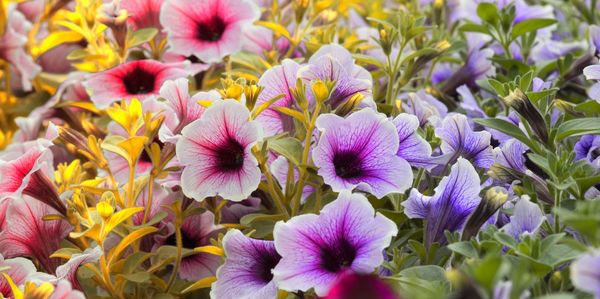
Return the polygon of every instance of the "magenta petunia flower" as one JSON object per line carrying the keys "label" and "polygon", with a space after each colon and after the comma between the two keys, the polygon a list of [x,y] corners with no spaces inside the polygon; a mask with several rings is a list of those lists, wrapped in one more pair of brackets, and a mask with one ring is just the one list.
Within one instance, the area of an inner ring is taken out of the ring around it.
{"label": "magenta petunia flower", "polygon": [[370,299],[374,298],[379,299],[399,299],[400,297],[395,294],[391,286],[382,281],[377,275],[369,274],[360,274],[349,272],[347,274],[342,276],[335,284],[324,299]]}
{"label": "magenta petunia flower", "polygon": [[318,296],[324,296],[341,276],[350,271],[361,273],[371,273],[384,262],[382,252],[389,244],[398,231],[395,223],[374,210],[364,195],[341,192],[337,199],[324,207],[319,215],[311,214],[306,214],[294,217],[285,223],[281,221],[276,224],[273,232],[276,250],[283,257],[273,271],[274,278],[279,288],[288,291],[306,291],[313,287]]}
{"label": "magenta petunia flower", "polygon": [[277,287],[273,278],[272,269],[277,265],[281,258],[275,248],[273,241],[256,240],[245,236],[238,230],[230,230],[223,239],[223,246],[226,257],[225,263],[217,270],[217,280],[212,286],[210,297],[216,299],[249,299],[253,298],[268,299],[277,297]]}
{"label": "magenta petunia flower", "polygon": [[234,100],[217,100],[205,111],[201,119],[194,121],[182,130],[182,137],[177,141],[176,151],[178,159],[184,167],[181,178],[182,191],[189,197],[199,200],[218,195],[228,200],[239,201],[247,198],[257,188],[261,178],[261,173],[256,159],[251,152],[252,146],[261,139],[262,131],[258,123],[249,121],[250,113],[244,105]]}
{"label": "magenta petunia flower", "polygon": [[322,176],[326,184],[330,185],[333,190],[337,192],[345,190],[349,191],[355,188],[371,193],[379,198],[394,192],[402,192],[411,186],[413,176],[411,168],[407,161],[396,155],[400,144],[398,133],[393,123],[382,114],[376,112],[368,107],[352,114],[345,119],[334,114],[324,114],[318,117],[316,125],[322,134],[312,154],[315,165],[319,167],[318,174]]}
{"label": "magenta petunia flower", "polygon": [[243,27],[259,19],[260,11],[257,5],[252,0],[207,0],[203,1],[187,0],[166,0],[160,13],[160,21],[168,35],[168,41],[172,51],[185,56],[193,55],[205,62],[220,62],[224,56],[241,51],[242,45]]}
{"label": "magenta petunia flower", "polygon": [[127,22],[136,30],[146,28],[155,28],[160,31],[162,27],[160,23],[160,10],[164,0],[129,0],[125,1],[121,1],[121,7],[127,11],[129,16]]}
{"label": "magenta petunia flower", "polygon": [[59,196],[57,189],[50,179],[52,176],[52,153],[43,142],[36,142],[34,147],[30,148],[21,156],[10,161],[4,161],[0,160],[0,191],[0,199],[13,198],[17,199],[24,195],[30,196],[50,206],[60,213],[66,216],[66,208]]}
{"label": "magenta petunia flower", "polygon": [[91,101],[99,108],[106,108],[112,103],[124,99],[129,100],[134,97],[142,100],[158,96],[160,88],[165,81],[188,76],[188,71],[176,65],[170,64],[165,64],[152,60],[139,60],[126,63],[105,71],[93,74],[90,77],[84,84],[90,94]]}
{"label": "magenta petunia flower", "polygon": [[[18,257],[11,259],[5,259],[1,253],[0,256],[0,268],[3,269],[2,272],[10,277],[17,286],[21,286],[25,284],[31,276],[37,273],[35,266],[30,260],[24,258]],[[0,294],[2,298],[13,298],[12,290],[8,282],[4,276],[0,274]]]}
{"label": "magenta petunia flower", "polygon": [[8,209],[5,229],[0,234],[0,253],[5,257],[28,257],[35,258],[48,273],[54,273],[60,263],[60,259],[50,257],[56,250],[60,248],[60,242],[71,232],[71,227],[66,220],[54,220],[44,221],[43,217],[50,214],[56,214],[57,211],[33,198],[26,196],[18,200],[14,200]]}

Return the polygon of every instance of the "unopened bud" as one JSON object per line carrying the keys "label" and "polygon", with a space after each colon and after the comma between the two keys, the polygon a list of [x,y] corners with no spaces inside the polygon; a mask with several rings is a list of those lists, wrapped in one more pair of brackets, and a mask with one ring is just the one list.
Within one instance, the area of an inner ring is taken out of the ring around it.
{"label": "unopened bud", "polygon": [[545,121],[541,113],[533,104],[526,95],[521,90],[517,88],[509,93],[510,94],[503,98],[505,103],[516,111],[527,121],[533,130],[536,135],[544,142],[548,142],[548,134]]}
{"label": "unopened bud", "polygon": [[326,101],[329,97],[329,93],[330,93],[329,89],[326,83],[320,80],[318,80],[312,84],[311,88],[314,94],[317,101],[322,103]]}
{"label": "unopened bud", "polygon": [[479,232],[481,226],[501,208],[508,199],[508,194],[505,188],[499,187],[493,187],[488,189],[483,198],[475,210],[468,219],[463,231],[462,238],[464,240],[468,240]]}
{"label": "unopened bud", "polygon": [[96,208],[98,215],[99,215],[106,221],[111,218],[114,212],[114,207],[112,206],[110,198],[113,197],[114,199],[114,194],[111,193],[113,192],[106,192],[102,195],[102,199],[101,201],[97,203]]}
{"label": "unopened bud", "polygon": [[337,107],[336,111],[335,109],[335,114],[344,117],[356,108],[364,98],[364,95],[360,93],[355,93],[352,97]]}

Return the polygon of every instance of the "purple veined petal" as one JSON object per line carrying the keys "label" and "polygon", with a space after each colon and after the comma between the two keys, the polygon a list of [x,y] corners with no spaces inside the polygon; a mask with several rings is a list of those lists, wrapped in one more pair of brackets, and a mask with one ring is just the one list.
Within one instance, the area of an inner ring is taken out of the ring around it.
{"label": "purple veined petal", "polygon": [[587,93],[589,97],[599,103],[600,103],[600,83],[596,83],[594,84],[588,88]]}
{"label": "purple veined petal", "polygon": [[350,272],[342,276],[335,284],[324,299],[367,299],[371,298],[384,299],[398,299],[399,297],[394,292],[390,285],[389,285],[377,276],[372,274],[358,274]]}
{"label": "purple veined petal", "polygon": [[392,120],[392,122],[395,126],[398,132],[399,140],[399,147],[397,153],[397,155],[407,161],[412,167],[420,167],[430,169],[438,165],[433,160],[431,156],[432,152],[431,146],[416,132],[419,127],[419,121],[417,117],[409,114],[402,113]]}
{"label": "purple veined petal", "polygon": [[460,85],[456,90],[462,98],[462,102],[461,102],[460,106],[467,111],[467,115],[474,117],[486,117],[486,115],[479,105],[471,91],[469,89],[467,85]]}
{"label": "purple veined petal", "polygon": [[598,65],[593,65],[585,67],[583,71],[583,73],[587,80],[600,80],[600,65],[596,64]]}
{"label": "purple veined petal", "polygon": [[574,150],[576,154],[576,160],[584,160],[597,169],[600,168],[600,135],[583,135],[580,139],[575,145]]}
{"label": "purple veined petal", "polygon": [[223,240],[223,246],[226,257],[226,261],[217,271],[217,280],[212,286],[210,297],[217,299],[263,299],[276,298],[278,290],[271,271],[277,265],[281,258],[275,248],[273,241],[256,240],[245,236],[238,230],[233,229],[227,232]]}
{"label": "purple veined petal", "polygon": [[530,202],[527,197],[522,197],[516,204],[514,208],[514,214],[510,218],[510,222],[501,229],[518,240],[525,234],[535,234],[543,223],[545,218],[543,213],[537,204]]}
{"label": "purple veined petal", "polygon": [[496,163],[523,173],[526,173],[527,169],[525,165],[526,160],[524,155],[527,151],[528,147],[521,142],[513,138],[506,141],[502,144],[500,148],[495,148],[494,151],[496,154]]}
{"label": "purple veined petal", "polygon": [[575,261],[571,266],[571,279],[575,287],[586,292],[593,294],[596,299],[600,298],[600,252],[598,251],[588,253],[584,254]]}
{"label": "purple veined petal", "polygon": [[77,254],[72,255],[70,259],[64,264],[60,266],[56,269],[56,275],[59,280],[62,279],[68,280],[71,284],[73,288],[83,290],[79,283],[77,279],[77,270],[84,264],[93,262],[97,262],[103,254],[102,249],[98,246],[86,249],[84,252]]}
{"label": "purple veined petal", "polygon": [[200,201],[209,196],[214,196],[218,195],[229,200],[240,201],[248,197],[258,186],[261,176],[257,161],[251,151],[253,145],[262,138],[262,131],[260,125],[254,121],[249,121],[250,113],[244,105],[234,100],[215,101],[204,113],[201,119],[194,121],[182,130],[182,137],[178,140],[176,148],[177,158],[184,167],[181,177],[181,186],[184,193],[188,196]]}
{"label": "purple veined petal", "polygon": [[404,100],[406,104],[405,112],[409,114],[415,115],[419,120],[420,127],[424,127],[428,123],[431,118],[438,117],[444,117],[447,113],[447,107],[442,103],[438,100],[432,96],[428,94],[423,90],[419,90],[418,92],[414,93],[409,93],[407,98]]}
{"label": "purple veined petal", "polygon": [[294,99],[290,89],[295,88],[298,70],[300,69],[300,65],[293,60],[285,59],[281,65],[273,67],[265,72],[259,80],[258,85],[264,87],[263,91],[259,94],[256,105],[258,106],[283,93],[284,97],[276,101],[268,108],[256,117],[257,121],[262,124],[265,132],[265,136],[272,136],[291,129],[293,125],[292,117],[282,114],[273,108],[278,106],[285,107],[291,107],[294,103]]}
{"label": "purple veined petal", "polygon": [[[288,172],[290,166],[288,160],[282,156],[278,156],[271,164],[270,169],[273,175],[277,180],[282,188],[282,191],[285,192],[287,184]],[[307,198],[315,191],[314,187],[306,184],[303,188],[301,199],[301,203],[304,204]],[[295,167],[293,170],[293,177],[294,183],[297,183],[300,178],[299,172]]]}
{"label": "purple veined petal", "polygon": [[444,230],[455,231],[460,230],[471,213],[477,206],[481,200],[479,194],[481,189],[479,177],[472,164],[460,157],[452,167],[449,176],[443,178],[435,189],[434,195],[430,197],[425,196],[413,189],[408,200],[402,203],[409,218],[422,218],[427,220],[427,235],[426,244],[430,245],[434,242],[444,243],[446,240],[444,234]]}
{"label": "purple veined petal", "polygon": [[352,114],[345,119],[333,114],[324,114],[318,117],[316,126],[322,133],[318,143],[312,153],[313,161],[319,168],[318,172],[336,193],[344,190],[349,191],[355,188],[371,193],[379,198],[394,192],[404,192],[412,183],[413,175],[409,164],[403,159],[396,155],[399,143],[398,133],[392,122],[383,115],[376,112],[368,107]]}
{"label": "purple veined petal", "polygon": [[594,54],[597,55],[600,51],[600,26],[594,25],[590,25],[589,28],[589,35],[590,43],[594,49]]}
{"label": "purple veined petal", "polygon": [[[36,268],[34,264],[28,259],[19,257],[10,259],[5,259],[0,253],[0,267],[4,269],[5,268],[2,272],[9,276],[17,286],[21,286],[25,284],[30,278],[30,277],[36,273]],[[13,298],[12,290],[10,286],[3,275],[0,278],[0,294],[5,298]]]}
{"label": "purple veined petal", "polygon": [[436,135],[442,139],[441,149],[444,154],[452,155],[458,157],[463,157],[474,162],[475,165],[482,168],[489,168],[494,162],[494,155],[490,144],[491,138],[491,133],[484,131],[478,132],[474,132],[470,126],[466,117],[461,114],[451,114],[445,117],[440,127],[436,128]]}
{"label": "purple veined petal", "polygon": [[274,230],[275,248],[282,258],[273,271],[274,278],[277,282],[279,288],[288,291],[307,291],[313,287],[317,295],[324,296],[338,279],[348,271],[367,274],[373,272],[383,261],[382,251],[390,244],[392,237],[396,235],[398,231],[395,223],[375,211],[364,195],[341,192],[337,199],[324,207],[319,215],[307,214],[294,217],[285,223],[281,221],[276,224]]}

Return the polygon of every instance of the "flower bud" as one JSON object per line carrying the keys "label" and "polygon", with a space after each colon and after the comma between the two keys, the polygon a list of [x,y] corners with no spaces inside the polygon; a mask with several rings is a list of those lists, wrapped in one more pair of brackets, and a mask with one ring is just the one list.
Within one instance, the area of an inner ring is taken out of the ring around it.
{"label": "flower bud", "polygon": [[499,187],[493,187],[488,189],[483,198],[475,210],[468,219],[465,225],[462,236],[462,240],[468,240],[477,234],[483,224],[499,210],[508,199],[508,194],[505,188]]}
{"label": "flower bud", "polygon": [[360,93],[355,93],[352,97],[343,103],[335,110],[335,114],[343,117],[345,116],[355,109],[360,103],[364,97],[364,95]]}
{"label": "flower bud", "polygon": [[310,3],[310,0],[295,0],[293,4],[296,21],[297,24],[300,24],[302,21]]}
{"label": "flower bud", "polygon": [[98,13],[97,20],[111,29],[117,43],[121,48],[126,48],[127,31],[127,27],[126,23],[128,16],[127,10],[120,8],[120,1],[118,0],[111,1],[113,2],[103,4],[99,9]]}
{"label": "flower bud", "polygon": [[545,121],[541,113],[533,104],[529,99],[521,90],[517,88],[509,93],[505,98],[504,96],[504,102],[515,110],[527,121],[533,130],[536,135],[544,142],[548,142],[548,134]]}
{"label": "flower bud", "polygon": [[317,101],[321,103],[325,102],[329,97],[330,90],[329,89],[326,83],[320,80],[318,80],[312,84],[311,88],[314,94]]}

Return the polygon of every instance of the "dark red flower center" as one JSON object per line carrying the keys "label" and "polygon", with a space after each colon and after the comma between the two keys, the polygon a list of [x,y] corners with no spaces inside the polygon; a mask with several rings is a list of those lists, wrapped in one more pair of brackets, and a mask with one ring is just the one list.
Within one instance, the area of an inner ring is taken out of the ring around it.
{"label": "dark red flower center", "polygon": [[244,151],[244,147],[236,140],[230,137],[225,143],[218,147],[219,148],[215,151],[216,157],[217,165],[220,170],[227,172],[232,171],[236,171],[242,168],[243,166],[245,155]]}
{"label": "dark red flower center", "polygon": [[333,162],[335,170],[337,176],[347,179],[355,178],[359,177],[363,175],[363,171],[362,162],[358,154],[354,152],[348,151],[350,152],[342,152],[334,154]]}
{"label": "dark red flower center", "polygon": [[279,262],[282,257],[273,249],[271,250],[265,249],[265,251],[261,253],[259,257],[257,257],[257,263],[255,266],[256,272],[260,280],[266,283],[270,282],[273,278],[273,275],[271,271]]}
{"label": "dark red flower center", "polygon": [[[198,242],[192,238],[188,236],[184,229],[181,231],[182,239],[182,247],[184,248],[191,249],[195,248],[199,246]],[[176,234],[174,232],[173,234],[169,236],[166,240],[166,245],[177,246],[176,238]]]}
{"label": "dark red flower center", "polygon": [[209,42],[214,42],[219,41],[227,28],[227,24],[221,17],[217,15],[207,20],[203,21],[197,23],[196,34],[198,39],[202,41]]}
{"label": "dark red flower center", "polygon": [[357,252],[355,246],[349,242],[349,241],[342,237],[332,244],[327,244],[320,248],[320,252],[321,266],[326,270],[330,272],[335,273],[340,271],[351,266],[353,262],[356,257]]}
{"label": "dark red flower center", "polygon": [[127,92],[130,94],[146,94],[154,91],[155,87],[156,75],[138,66],[137,66],[123,77],[123,83]]}

